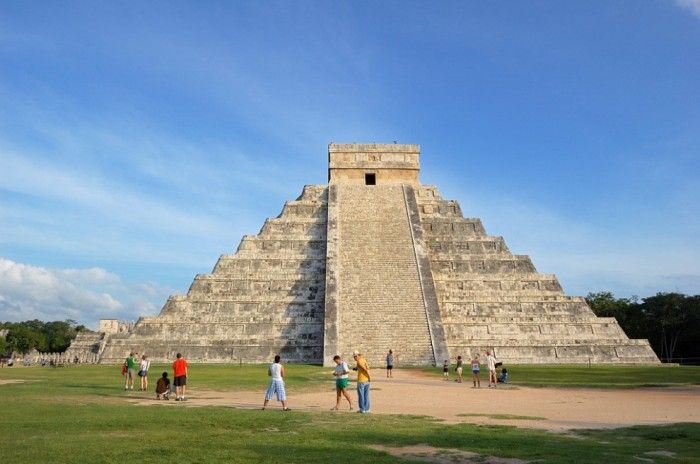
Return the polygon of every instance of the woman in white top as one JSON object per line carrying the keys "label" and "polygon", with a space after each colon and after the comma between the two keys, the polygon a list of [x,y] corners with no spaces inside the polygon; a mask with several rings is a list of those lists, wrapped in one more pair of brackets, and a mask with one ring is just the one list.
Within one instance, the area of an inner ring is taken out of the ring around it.
{"label": "woman in white top", "polygon": [[147,358],[147,355],[144,354],[140,363],[140,369],[138,373],[141,379],[141,391],[146,391],[148,387],[148,370],[150,366],[150,362]]}
{"label": "woman in white top", "polygon": [[496,359],[491,353],[491,351],[486,350],[486,361],[487,367],[489,371],[489,383],[488,388],[496,388],[497,381],[496,376],[496,369],[495,365],[496,363]]}
{"label": "woman in white top", "polygon": [[347,363],[343,362],[340,356],[336,355],[333,359],[336,364],[336,367],[333,373],[336,378],[336,393],[337,395],[335,407],[331,409],[337,411],[339,407],[341,399],[341,395],[345,397],[348,401],[350,410],[352,410],[352,401],[346,390],[349,382],[349,369]]}

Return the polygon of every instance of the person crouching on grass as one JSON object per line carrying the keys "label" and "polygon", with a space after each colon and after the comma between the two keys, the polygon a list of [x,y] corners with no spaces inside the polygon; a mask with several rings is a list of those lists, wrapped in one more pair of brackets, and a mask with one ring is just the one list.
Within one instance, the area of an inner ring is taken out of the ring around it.
{"label": "person crouching on grass", "polygon": [[156,399],[159,400],[169,400],[170,390],[170,382],[167,372],[163,372],[162,377],[157,380],[156,385],[156,389],[155,391],[157,396]]}
{"label": "person crouching on grass", "polygon": [[339,355],[334,355],[333,361],[337,364],[333,374],[336,378],[336,405],[332,410],[338,410],[341,399],[341,395],[345,397],[349,404],[349,409],[352,410],[352,401],[346,389],[349,382],[349,368],[347,363],[343,362]]}
{"label": "person crouching on grass", "polygon": [[265,410],[268,403],[272,398],[275,393],[277,397],[277,400],[281,402],[283,407],[283,411],[290,411],[287,405],[284,378],[286,374],[285,370],[280,361],[281,357],[277,354],[274,359],[274,363],[270,364],[268,371],[268,374],[271,378],[265,397],[262,409]]}

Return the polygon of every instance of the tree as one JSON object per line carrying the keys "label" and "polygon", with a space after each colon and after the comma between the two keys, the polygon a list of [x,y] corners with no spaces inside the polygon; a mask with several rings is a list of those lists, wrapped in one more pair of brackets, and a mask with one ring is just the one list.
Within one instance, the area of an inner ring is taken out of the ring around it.
{"label": "tree", "polygon": [[661,359],[669,360],[673,359],[680,340],[689,327],[689,323],[691,320],[691,302],[687,301],[688,297],[678,293],[659,293],[655,296],[643,299],[643,304],[644,310],[647,316],[653,323],[654,328],[649,331],[656,330],[654,334],[660,349],[657,352]]}
{"label": "tree", "polygon": [[37,320],[12,323],[2,323],[1,326],[9,330],[6,339],[6,349],[10,351],[14,351],[26,353],[33,349],[43,352],[64,352],[68,347],[75,336],[79,328],[84,329],[84,326],[78,326],[76,321],[72,320],[47,322]]}
{"label": "tree", "polygon": [[664,361],[700,362],[700,346],[696,343],[700,338],[700,295],[688,296],[677,293],[658,293],[654,296],[645,298],[640,302],[635,299],[615,298],[611,292],[588,293],[587,302],[596,315],[606,317],[615,317],[622,328],[629,337],[648,339],[657,356]]}
{"label": "tree", "polygon": [[6,357],[10,355],[9,345],[6,340],[5,338],[0,338],[0,357]]}

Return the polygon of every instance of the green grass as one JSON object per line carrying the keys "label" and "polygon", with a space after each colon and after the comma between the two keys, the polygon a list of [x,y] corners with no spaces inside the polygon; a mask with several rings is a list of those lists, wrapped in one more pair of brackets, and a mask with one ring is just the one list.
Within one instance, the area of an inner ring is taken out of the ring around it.
{"label": "green grass", "polygon": [[504,420],[546,420],[546,418],[537,416],[528,416],[505,414],[496,414],[474,413],[465,413],[463,414],[458,414],[459,417],[484,417],[493,419]]}
{"label": "green grass", "polygon": [[[668,366],[596,365],[589,367],[585,365],[513,365],[506,366],[509,374],[509,384],[516,386],[588,387],[599,388],[631,388],[656,386],[664,387],[696,385],[700,384],[700,366]],[[426,372],[437,377],[442,376],[442,372],[441,368],[421,368]],[[481,370],[481,381],[488,383],[488,371]],[[471,372],[464,376],[466,382],[471,381]],[[455,375],[451,369],[451,376]]]}
{"label": "green grass", "polygon": [[[154,402],[149,406],[126,402],[118,366],[69,366],[62,368],[22,368],[0,369],[0,379],[23,379],[25,383],[1,385],[0,455],[5,463],[65,462],[122,463],[135,460],[158,463],[268,463],[351,462],[386,463],[403,461],[369,447],[375,444],[396,447],[422,443],[441,449],[458,449],[489,455],[552,463],[581,462],[640,462],[636,457],[652,459],[656,462],[699,462],[700,423],[577,432],[576,436],[510,427],[481,426],[465,424],[449,425],[424,417],[320,413],[244,410],[222,407],[188,407],[170,402],[167,406]],[[263,388],[266,382],[265,366],[192,365],[190,371],[193,387],[224,390]],[[293,365],[287,367],[290,391],[327,384],[327,368]],[[673,459],[643,454],[661,450],[676,453]],[[151,373],[159,373],[155,365]]]}

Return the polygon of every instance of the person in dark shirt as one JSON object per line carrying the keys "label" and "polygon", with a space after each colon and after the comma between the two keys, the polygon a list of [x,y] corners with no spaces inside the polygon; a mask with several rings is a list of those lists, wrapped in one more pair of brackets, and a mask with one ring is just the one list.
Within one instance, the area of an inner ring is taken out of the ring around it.
{"label": "person in dark shirt", "polygon": [[157,380],[156,387],[156,394],[158,400],[169,400],[170,388],[170,382],[167,372],[163,372],[162,377]]}

